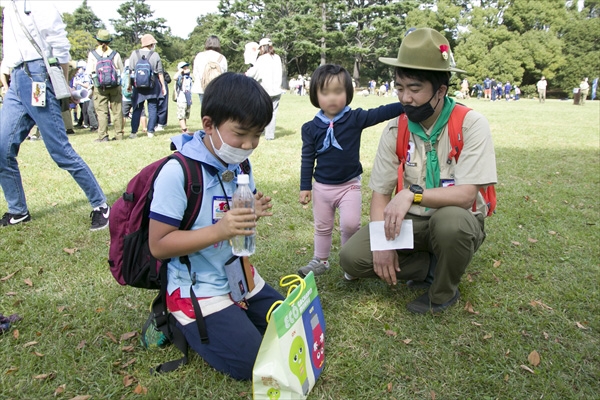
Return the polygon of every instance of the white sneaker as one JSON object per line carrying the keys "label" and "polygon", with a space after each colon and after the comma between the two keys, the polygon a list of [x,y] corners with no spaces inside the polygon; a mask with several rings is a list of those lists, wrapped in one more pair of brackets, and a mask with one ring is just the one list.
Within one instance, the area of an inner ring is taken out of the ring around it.
{"label": "white sneaker", "polygon": [[164,126],[159,124],[159,126],[158,124],[155,128],[155,131],[164,131]]}
{"label": "white sneaker", "polygon": [[154,137],[154,133],[152,132],[148,132],[147,135],[149,138],[153,138]]}

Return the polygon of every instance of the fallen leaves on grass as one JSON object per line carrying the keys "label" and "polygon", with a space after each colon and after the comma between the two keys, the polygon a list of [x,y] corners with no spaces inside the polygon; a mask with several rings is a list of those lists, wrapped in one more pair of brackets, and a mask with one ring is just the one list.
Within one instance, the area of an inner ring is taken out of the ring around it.
{"label": "fallen leaves on grass", "polygon": [[535,307],[539,307],[538,306],[545,309],[549,310],[553,310],[553,308],[545,304],[539,300],[532,300],[529,304]]}
{"label": "fallen leaves on grass", "polygon": [[128,340],[137,336],[139,332],[135,331],[131,331],[133,332],[128,332],[121,335],[120,340],[122,342]]}
{"label": "fallen leaves on grass", "polygon": [[63,248],[63,251],[69,254],[70,255],[72,255],[79,249],[75,248]]}
{"label": "fallen leaves on grass", "polygon": [[534,350],[528,355],[528,359],[529,363],[535,367],[536,367],[540,364],[541,360],[539,353],[535,350]]}
{"label": "fallen leaves on grass", "polygon": [[531,372],[529,373],[535,374],[535,373],[532,369],[527,366],[522,364],[522,365],[519,366],[526,371]]}
{"label": "fallen leaves on grass", "polygon": [[10,374],[10,373],[18,371],[20,369],[17,367],[9,367],[6,372],[6,374]]}
{"label": "fallen leaves on grass", "polygon": [[33,287],[33,281],[32,283],[31,279],[27,278],[28,279],[24,279],[24,283],[31,287]]}
{"label": "fallen leaves on grass", "polygon": [[475,321],[471,321],[472,324],[479,327],[480,326],[482,326],[482,324]]}
{"label": "fallen leaves on grass", "polygon": [[132,345],[127,345],[129,346],[125,346],[121,348],[122,351],[127,352],[133,352],[134,350],[134,346]]}
{"label": "fallen leaves on grass", "polygon": [[63,393],[66,389],[66,384],[63,384],[61,385],[55,389],[54,394],[55,398],[58,395]]}
{"label": "fallen leaves on grass", "polygon": [[123,378],[123,385],[126,387],[128,387],[132,385],[137,382],[137,380],[134,376],[130,375],[125,375]]}
{"label": "fallen leaves on grass", "polygon": [[77,349],[78,350],[80,350],[84,348],[86,344],[86,342],[87,341],[83,340],[78,344]]}
{"label": "fallen leaves on grass", "polygon": [[4,295],[9,296],[15,296],[18,294],[15,292],[8,292]]}
{"label": "fallen leaves on grass", "polygon": [[531,238],[526,239],[531,243],[537,243],[538,241],[537,239]]}
{"label": "fallen leaves on grass", "polygon": [[5,281],[9,280],[11,278],[17,273],[21,270],[16,270],[16,271],[2,278],[0,278],[0,281],[4,282]]}
{"label": "fallen leaves on grass", "polygon": [[436,393],[432,390],[431,389],[430,394],[432,400],[436,400]]}
{"label": "fallen leaves on grass", "polygon": [[131,365],[135,363],[136,362],[136,358],[132,358],[134,359],[131,359],[125,363],[121,365],[121,368],[126,368]]}
{"label": "fallen leaves on grass", "polygon": [[38,342],[36,341],[32,341],[25,343],[23,346],[23,348],[25,348],[38,344]]}
{"label": "fallen leaves on grass", "polygon": [[483,339],[486,340],[490,339],[494,336],[491,334],[487,334],[483,336]]}
{"label": "fallen leaves on grass", "polygon": [[471,305],[470,301],[467,301],[465,305],[464,310],[468,312],[468,313],[475,314],[479,314],[479,312],[478,311],[474,311],[472,304]]}
{"label": "fallen leaves on grass", "polygon": [[501,260],[494,260],[493,267],[496,268],[501,267],[499,266],[503,263],[502,262]]}
{"label": "fallen leaves on grass", "polygon": [[18,339],[19,337],[19,330],[17,329],[16,328],[13,332],[13,337],[14,339]]}
{"label": "fallen leaves on grass", "polygon": [[393,385],[392,382],[389,382],[387,385],[387,392],[390,393],[391,393],[393,389]]}
{"label": "fallen leaves on grass", "polygon": [[576,322],[576,326],[581,329],[583,330],[587,330],[587,327],[586,327],[582,324],[580,322]]}
{"label": "fallen leaves on grass", "polygon": [[44,357],[44,354],[40,353],[36,351],[34,351],[33,354],[39,357]]}
{"label": "fallen leaves on grass", "polygon": [[394,338],[397,334],[398,333],[390,329],[386,329],[388,330],[385,330],[385,334],[388,336],[393,336]]}
{"label": "fallen leaves on grass", "polygon": [[69,399],[72,400],[88,400],[92,398],[92,396],[90,395],[79,395]]}
{"label": "fallen leaves on grass", "polygon": [[106,336],[110,338],[114,343],[118,343],[118,342],[116,338],[113,333],[109,331],[109,332],[106,333]]}
{"label": "fallen leaves on grass", "polygon": [[50,379],[50,380],[55,378],[56,377],[56,373],[55,372],[51,372],[51,373],[44,374],[40,374],[33,377],[35,379],[43,380]]}
{"label": "fallen leaves on grass", "polygon": [[134,390],[134,393],[137,394],[142,394],[146,395],[148,391],[149,390],[145,387],[141,386],[141,384],[138,384]]}

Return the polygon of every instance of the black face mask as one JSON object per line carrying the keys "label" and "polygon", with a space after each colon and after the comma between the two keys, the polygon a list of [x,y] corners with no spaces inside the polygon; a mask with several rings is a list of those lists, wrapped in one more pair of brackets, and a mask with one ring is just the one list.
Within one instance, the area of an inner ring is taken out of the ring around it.
{"label": "black face mask", "polygon": [[[427,102],[422,105],[418,106],[404,105],[404,110],[409,120],[413,122],[419,123],[427,119],[433,115],[435,111],[434,107],[431,106],[430,102],[436,94],[435,91],[432,96]],[[437,107],[439,103],[440,99],[439,98],[435,107]]]}

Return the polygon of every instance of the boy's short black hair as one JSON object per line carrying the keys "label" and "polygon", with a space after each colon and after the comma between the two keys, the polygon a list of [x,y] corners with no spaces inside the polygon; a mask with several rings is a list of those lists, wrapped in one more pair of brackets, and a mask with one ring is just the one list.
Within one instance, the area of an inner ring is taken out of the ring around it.
{"label": "boy's short black hair", "polygon": [[261,132],[271,121],[273,114],[273,106],[271,98],[258,82],[242,74],[226,72],[211,81],[205,90],[201,108],[201,117],[210,116],[216,127],[229,120],[235,121],[247,129],[256,129]]}
{"label": "boy's short black hair", "polygon": [[410,78],[415,79],[421,82],[430,82],[432,85],[435,93],[443,84],[449,89],[449,83],[451,72],[443,71],[423,70],[399,67],[395,67],[395,76],[402,78]]}
{"label": "boy's short black hair", "polygon": [[311,77],[310,88],[309,90],[310,100],[313,106],[320,108],[317,95],[318,91],[323,89],[327,83],[328,83],[336,76],[338,77],[344,86],[346,91],[346,106],[350,104],[353,99],[354,89],[352,85],[352,79],[348,71],[340,65],[332,64],[326,64],[317,68],[313,73]]}

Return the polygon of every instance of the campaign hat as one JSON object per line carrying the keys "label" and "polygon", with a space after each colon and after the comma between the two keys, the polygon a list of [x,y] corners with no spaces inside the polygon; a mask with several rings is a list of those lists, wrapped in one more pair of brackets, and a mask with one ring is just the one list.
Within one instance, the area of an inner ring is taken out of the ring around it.
{"label": "campaign hat", "polygon": [[405,36],[401,43],[397,58],[380,57],[379,59],[382,63],[398,67],[421,70],[456,72],[464,73],[466,71],[456,68],[449,44],[448,40],[436,30],[429,28],[420,28],[414,30]]}

